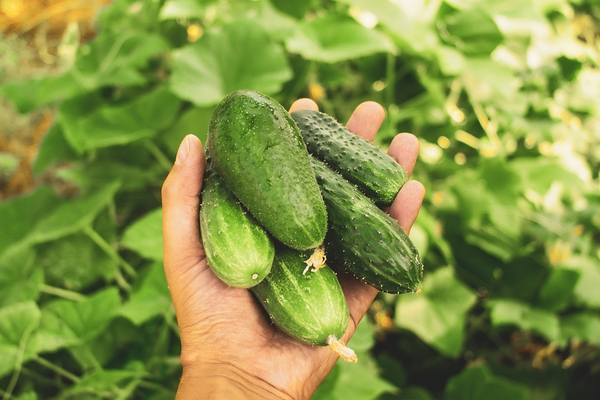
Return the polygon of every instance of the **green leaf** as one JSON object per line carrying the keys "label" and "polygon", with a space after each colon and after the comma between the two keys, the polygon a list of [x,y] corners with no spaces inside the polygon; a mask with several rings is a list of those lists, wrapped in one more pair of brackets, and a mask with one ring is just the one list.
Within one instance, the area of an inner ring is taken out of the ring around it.
{"label": "green leaf", "polygon": [[450,379],[446,386],[444,400],[478,400],[482,399],[491,400],[504,400],[508,399],[515,400],[526,400],[528,397],[528,390],[526,386],[511,380],[493,375],[486,366],[477,366],[465,370],[458,375]]}
{"label": "green leaf", "polygon": [[19,361],[23,363],[33,358],[37,355],[36,350],[36,337],[33,333],[38,326],[40,322],[41,313],[34,301],[25,302],[14,304],[0,308],[0,355],[0,377],[4,377],[14,369]]}
{"label": "green leaf", "polygon": [[129,27],[126,31],[119,31],[115,32],[105,29],[90,43],[81,47],[76,61],[72,71],[78,82],[89,91],[105,86],[143,86],[148,80],[138,70],[147,65],[151,57],[169,48],[167,42],[158,34]]}
{"label": "green leaf", "polygon": [[36,299],[39,292],[40,287],[44,282],[44,271],[35,263],[36,255],[35,250],[25,245],[20,245],[16,244],[0,254],[0,306],[2,306]]}
{"label": "green leaf", "polygon": [[539,308],[535,308],[525,303],[512,299],[494,299],[488,301],[487,305],[490,309],[490,318],[492,325],[497,327],[504,326],[515,326],[522,330],[531,331],[541,335],[551,342],[556,341],[560,339],[560,330],[559,319],[553,312]]}
{"label": "green leaf", "polygon": [[114,182],[91,194],[72,200],[65,201],[50,213],[39,220],[33,228],[27,238],[29,243],[41,243],[58,239],[77,232],[92,222],[98,213],[110,203],[120,186],[120,182]]}
{"label": "green leaf", "polygon": [[10,100],[20,113],[28,113],[37,108],[57,103],[84,93],[86,89],[80,85],[70,72],[61,75],[37,77],[22,81],[18,81],[5,84],[0,87],[0,93]]}
{"label": "green leaf", "polygon": [[163,20],[185,18],[189,19],[202,17],[205,12],[205,7],[200,3],[207,3],[210,1],[202,0],[167,0],[161,8],[159,14],[159,19]]}
{"label": "green leaf", "polygon": [[70,103],[65,103],[60,109],[59,120],[67,140],[75,150],[81,153],[98,148],[127,144],[138,140],[155,136],[157,132],[168,127],[175,119],[180,107],[180,101],[163,87],[159,87],[151,92],[123,105],[112,105],[102,106],[87,115],[81,115],[77,109],[73,109]]}
{"label": "green leaf", "polygon": [[133,293],[128,301],[118,310],[118,314],[128,319],[136,325],[140,325],[157,315],[165,314],[171,307],[172,303],[164,272],[163,264],[159,262],[152,264],[147,274],[144,278],[139,288]]}
{"label": "green leaf", "polygon": [[172,53],[173,70],[170,81],[171,90],[183,99],[189,100],[199,106],[208,106],[216,104],[229,93],[238,89],[248,89],[270,94],[278,92],[284,83],[293,76],[284,53],[280,47],[272,42],[262,27],[252,20],[243,19],[226,25],[220,32],[208,32],[196,42]]}
{"label": "green leaf", "polygon": [[333,63],[384,52],[394,52],[394,48],[386,37],[375,30],[364,27],[349,16],[332,14],[328,14],[322,17],[301,24],[295,35],[286,40],[286,46],[289,52],[301,54],[305,59],[329,63]]}
{"label": "green leaf", "polygon": [[476,303],[476,296],[474,292],[454,276],[454,270],[450,267],[445,267],[425,275],[421,294],[404,294],[398,297],[396,305],[396,313],[394,319],[397,326],[413,331],[421,339],[445,355],[452,357],[458,357],[462,349],[464,338],[464,329],[467,311]]}
{"label": "green leaf", "polygon": [[202,143],[206,144],[207,133],[209,122],[213,112],[214,107],[201,108],[191,107],[184,112],[178,119],[176,123],[161,134],[160,138],[167,148],[169,154],[174,159],[177,153],[179,146],[186,135],[190,134],[194,134],[200,139]]}
{"label": "green leaf", "polygon": [[373,329],[372,324],[368,318],[363,318],[357,326],[356,330],[352,337],[348,343],[348,346],[356,352],[365,352],[369,350],[373,347],[375,343],[375,339],[373,333]]}
{"label": "green leaf", "polygon": [[376,399],[384,393],[399,391],[398,388],[380,377],[378,373],[374,362],[367,353],[358,354],[359,360],[357,364],[349,363],[341,360],[335,365],[334,369],[319,388],[313,396],[311,400],[345,400],[349,399],[358,400],[369,400]]}
{"label": "green leaf", "polygon": [[560,320],[562,338],[565,342],[570,339],[574,339],[586,341],[595,345],[600,345],[600,314],[590,311],[584,311],[564,317]]}
{"label": "green leaf", "polygon": [[117,266],[113,260],[92,240],[86,234],[76,233],[56,240],[38,245],[37,249],[36,266],[45,273],[47,284],[75,291],[79,291],[105,278],[113,277]]}
{"label": "green leaf", "polygon": [[160,261],[163,257],[162,232],[162,210],[159,208],[148,213],[143,217],[131,224],[124,233],[121,242],[122,245],[137,252],[147,258]]}
{"label": "green leaf", "polygon": [[504,38],[493,19],[486,11],[477,8],[475,9],[462,11],[444,18],[445,27],[448,33],[452,37],[448,40],[454,43],[458,50],[467,55],[489,55],[502,42]]}
{"label": "green leaf", "polygon": [[370,12],[376,16],[380,23],[386,27],[388,32],[392,35],[397,45],[406,50],[417,54],[430,51],[439,45],[439,38],[436,30],[432,28],[428,22],[422,22],[417,19],[410,19],[397,5],[388,0],[337,0],[352,6]]}
{"label": "green leaf", "polygon": [[0,203],[0,221],[2,221],[2,229],[0,229],[0,253],[12,245],[18,242],[31,232],[32,227],[40,220],[53,211],[61,202],[50,188],[42,186],[36,190],[21,197],[16,197],[4,202]]}
{"label": "green leaf", "polygon": [[583,256],[572,256],[566,261],[557,266],[570,269],[571,269],[579,273],[580,277],[576,285],[574,292],[576,300],[588,306],[588,307],[597,309],[600,308],[600,291],[598,291],[598,287],[600,287],[600,263],[597,259]]}
{"label": "green leaf", "polygon": [[553,268],[550,274],[542,286],[539,292],[539,302],[542,307],[555,311],[567,305],[573,295],[575,287],[581,275],[576,271],[570,269],[560,268]]}
{"label": "green leaf", "polygon": [[[144,371],[107,369],[94,371],[87,374],[73,386],[64,391],[65,398],[87,398],[96,394],[103,393],[105,394],[113,392],[125,382],[129,381],[135,378],[141,378],[148,374]],[[113,398],[118,395],[115,393],[109,397]]]}
{"label": "green leaf", "polygon": [[110,287],[97,292],[84,301],[79,302],[68,300],[56,300],[43,307],[38,335],[39,341],[38,352],[51,352],[66,347],[80,345],[104,332],[110,322],[121,305],[121,301],[117,289]]}
{"label": "green leaf", "polygon": [[34,162],[33,169],[34,174],[38,175],[48,167],[58,162],[74,161],[79,158],[64,137],[63,131],[60,125],[55,123],[52,126],[44,136],[40,145]]}

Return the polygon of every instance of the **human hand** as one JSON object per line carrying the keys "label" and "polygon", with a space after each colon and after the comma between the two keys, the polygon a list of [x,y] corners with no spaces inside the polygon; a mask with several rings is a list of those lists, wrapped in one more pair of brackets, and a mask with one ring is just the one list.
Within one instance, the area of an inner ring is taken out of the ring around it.
{"label": "human hand", "polygon": [[[199,199],[206,162],[202,145],[194,135],[188,135],[181,144],[176,161],[162,188],[164,265],[167,280],[176,312],[182,343],[181,358],[183,373],[177,395],[177,399],[218,398],[237,399],[248,398],[309,399],[339,358],[329,347],[313,347],[300,343],[272,325],[261,306],[248,290],[228,287],[209,269],[200,239],[198,217]],[[377,294],[377,290],[344,273],[338,274],[350,311],[350,324],[341,341],[347,342]],[[409,181],[404,186],[389,210],[390,215],[397,220],[404,230],[408,233],[417,216],[424,194],[424,188],[419,182]],[[378,103],[366,102],[357,107],[347,124],[349,130],[372,142],[385,116],[384,111]],[[412,134],[396,135],[387,152],[399,162],[410,176],[418,154],[419,142]],[[318,109],[312,100],[300,99],[293,104],[289,112],[303,108]]]}

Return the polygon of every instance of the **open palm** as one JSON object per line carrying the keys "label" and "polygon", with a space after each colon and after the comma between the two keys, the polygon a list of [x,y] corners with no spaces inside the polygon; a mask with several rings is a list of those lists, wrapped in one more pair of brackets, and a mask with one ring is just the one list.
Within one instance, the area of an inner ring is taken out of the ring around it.
{"label": "open palm", "polygon": [[[311,347],[292,339],[272,324],[260,305],[248,290],[228,287],[208,267],[200,239],[198,217],[199,199],[206,162],[200,141],[190,134],[182,143],[174,166],[162,187],[164,256],[165,273],[175,308],[181,335],[183,373],[178,392],[177,399],[198,398],[281,398],[308,399],[334,366],[338,356],[329,347]],[[343,272],[339,276],[350,310],[350,324],[342,340],[347,342],[378,292]],[[409,181],[403,188],[388,211],[408,233],[418,213],[424,194],[424,187],[416,181]],[[367,102],[357,107],[347,125],[349,130],[372,141],[384,118],[384,111],[377,103]],[[388,153],[396,159],[410,175],[414,166],[419,147],[417,139],[411,134],[400,134],[393,140]],[[317,109],[316,103],[302,98],[293,104],[290,111],[305,108]]]}

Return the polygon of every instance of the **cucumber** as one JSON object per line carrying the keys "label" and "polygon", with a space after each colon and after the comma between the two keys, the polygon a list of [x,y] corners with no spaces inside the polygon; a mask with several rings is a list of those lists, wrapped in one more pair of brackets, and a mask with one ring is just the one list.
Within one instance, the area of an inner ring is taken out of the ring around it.
{"label": "cucumber", "polygon": [[400,189],[407,181],[407,175],[403,168],[391,157],[366,140],[350,132],[333,118],[326,114],[313,110],[304,109],[290,113],[301,133],[309,151],[312,155],[325,162],[349,181],[355,184],[370,198],[379,206],[390,206]]}
{"label": "cucumber", "polygon": [[365,282],[381,291],[396,294],[410,292],[416,292],[420,290],[423,272],[423,265],[416,247],[396,221],[378,207],[352,184],[319,160],[312,158],[312,166],[322,191],[329,217],[329,228],[325,241],[327,259],[345,269]]}
{"label": "cucumber", "polygon": [[308,345],[319,346],[329,345],[335,349],[348,327],[349,321],[349,309],[343,292],[336,275],[332,269],[325,265],[315,273],[303,274],[306,265],[305,260],[311,255],[311,251],[300,251],[280,245],[276,245],[275,257],[271,272],[262,282],[250,289],[269,315],[273,323],[293,338]]}
{"label": "cucumber", "polygon": [[322,244],[327,228],[327,214],[319,188],[310,165],[308,152],[296,125],[286,110],[275,100],[265,95],[250,90],[240,90],[230,94],[221,101],[214,111],[209,124],[207,146],[215,167],[222,179],[260,224],[278,240],[290,247],[297,249],[316,248]]}
{"label": "cucumber", "polygon": [[268,234],[244,208],[240,202],[226,186],[211,166],[209,161],[203,185],[202,202],[199,215],[201,238],[205,251],[208,265],[219,278],[228,285],[233,287],[248,288],[257,284],[265,278],[270,271],[274,257],[274,245]]}

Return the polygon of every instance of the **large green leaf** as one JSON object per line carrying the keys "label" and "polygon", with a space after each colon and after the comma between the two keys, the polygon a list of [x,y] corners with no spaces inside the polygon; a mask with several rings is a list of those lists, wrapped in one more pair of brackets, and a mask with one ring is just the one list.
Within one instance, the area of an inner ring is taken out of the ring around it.
{"label": "large green leaf", "polygon": [[42,141],[38,148],[38,151],[34,162],[33,169],[34,174],[38,175],[48,167],[56,163],[61,162],[74,161],[79,158],[64,137],[63,131],[60,125],[55,123],[52,126],[44,136]]}
{"label": "large green leaf", "polygon": [[556,314],[550,311],[533,307],[525,303],[512,299],[494,299],[487,302],[490,309],[490,319],[493,325],[497,327],[506,326],[518,327],[520,329],[534,332],[543,336],[550,342],[560,340],[560,329],[559,320]]}
{"label": "large green leaf", "polygon": [[464,338],[464,329],[467,311],[474,305],[477,297],[473,291],[456,278],[451,267],[445,267],[425,275],[421,294],[405,294],[398,296],[396,307],[395,322],[397,326],[413,331],[421,339],[445,355],[452,357],[458,357],[462,349]]}
{"label": "large green leaf", "polygon": [[394,52],[394,48],[388,39],[376,30],[366,28],[348,16],[332,14],[328,14],[322,17],[302,23],[295,34],[286,41],[286,46],[289,52],[301,54],[303,58],[322,62],[331,63],[347,60],[384,52]]}
{"label": "large green leaf", "polygon": [[95,242],[86,235],[81,233],[76,233],[37,246],[36,267],[43,271],[48,284],[75,291],[79,291],[95,283],[102,282],[102,278],[108,279],[114,275],[116,268],[115,261],[108,256]]}
{"label": "large green leaf", "polygon": [[173,53],[173,70],[170,80],[171,90],[181,98],[188,100],[199,106],[208,106],[216,104],[229,93],[238,89],[249,89],[269,94],[277,93],[284,83],[293,76],[283,50],[272,41],[262,27],[252,20],[244,19],[226,25],[220,32],[208,32],[196,42]]}
{"label": "large green leaf", "polygon": [[66,347],[80,345],[102,333],[114,317],[121,304],[120,298],[116,288],[106,288],[96,293],[83,301],[59,300],[54,301],[45,306],[42,310],[40,325],[38,332],[38,352],[51,352]]}
{"label": "large green leaf", "polygon": [[165,276],[162,262],[156,262],[151,265],[139,288],[134,292],[126,303],[118,310],[118,314],[128,319],[136,325],[140,325],[155,316],[164,314],[171,308],[172,303]]}
{"label": "large green leaf", "polygon": [[600,316],[597,312],[589,311],[583,311],[562,318],[560,322],[563,340],[565,342],[570,339],[574,339],[583,340],[595,345],[600,345]]}
{"label": "large green leaf", "polygon": [[491,16],[485,11],[478,8],[466,10],[447,16],[444,20],[445,28],[450,36],[449,41],[453,43],[462,53],[469,55],[480,55],[489,54],[502,42],[504,38]]}
{"label": "large green leaf", "polygon": [[55,240],[79,231],[91,223],[100,211],[106,207],[113,198],[120,186],[120,182],[112,182],[112,183],[93,193],[73,200],[66,200],[62,204],[47,215],[39,219],[27,237],[28,243],[40,243]]}
{"label": "large green leaf", "polygon": [[600,287],[600,262],[598,259],[584,256],[573,256],[561,263],[558,267],[571,269],[579,273],[580,277],[576,284],[574,292],[574,296],[577,301],[593,309],[600,309],[600,291],[598,291],[598,287]]}
{"label": "large green leaf", "polygon": [[528,391],[527,387],[517,382],[498,376],[494,376],[486,366],[477,366],[465,370],[458,375],[449,380],[445,390],[444,400],[479,400],[483,399],[490,400],[524,400],[528,399]]}
{"label": "large green leaf", "polygon": [[35,250],[25,245],[16,244],[12,246],[0,255],[0,306],[2,306],[36,299],[41,286],[44,282],[44,274],[42,269],[35,263],[36,255]]}
{"label": "large green leaf", "polygon": [[124,233],[121,242],[122,245],[137,252],[147,258],[161,261],[163,256],[162,233],[162,210],[159,208],[148,213],[144,216],[130,225]]}
{"label": "large green leaf", "polygon": [[4,376],[14,369],[17,365],[17,361],[25,362],[37,355],[36,350],[36,338],[34,332],[40,322],[41,313],[34,301],[28,301],[27,302],[19,303],[0,308],[0,355],[0,377]]}
{"label": "large green leaf", "polygon": [[67,140],[72,147],[81,153],[98,148],[127,144],[138,140],[155,136],[159,131],[168,127],[175,120],[181,102],[163,87],[159,87],[151,92],[134,100],[121,105],[110,105],[102,106],[85,115],[81,115],[80,111],[71,107],[71,103],[65,103],[60,109],[59,120]]}
{"label": "large green leaf", "polygon": [[411,19],[395,4],[388,0],[337,0],[339,1],[369,12],[376,16],[380,23],[391,33],[399,47],[408,51],[418,53],[428,52],[436,47],[439,43],[439,38],[435,30],[430,26],[429,22],[423,22],[418,19]]}

